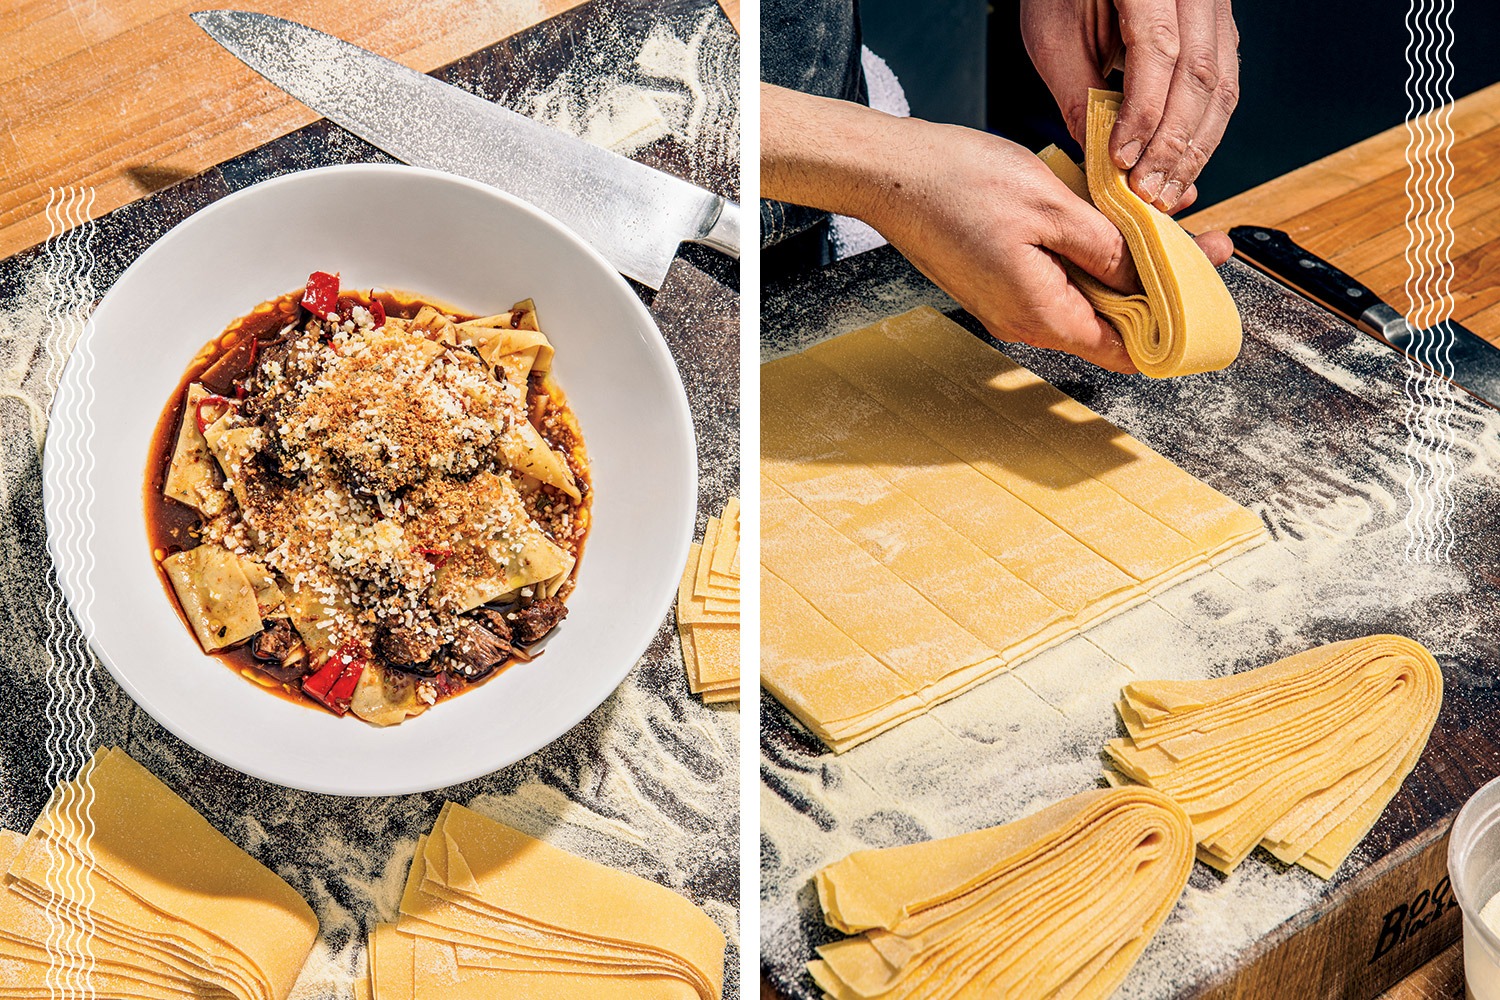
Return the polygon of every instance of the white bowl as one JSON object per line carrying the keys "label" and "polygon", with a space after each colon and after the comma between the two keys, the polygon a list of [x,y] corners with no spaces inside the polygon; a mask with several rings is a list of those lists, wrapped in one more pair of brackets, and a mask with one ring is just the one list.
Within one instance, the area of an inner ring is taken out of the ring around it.
{"label": "white bowl", "polygon": [[[605,260],[551,217],[488,186],[437,172],[397,165],[349,165],[306,171],[263,182],[214,203],[177,226],[142,255],[111,288],[75,347],[54,402],[44,472],[49,545],[63,590],[96,652],[124,689],[165,728],[224,764],[275,783],[330,795],[387,795],[434,789],[489,773],[537,750],[572,728],[611,693],[643,654],[671,606],[691,539],[696,501],[696,452],[688,404],[670,352],[645,307]],[[340,271],[344,286],[396,288],[428,296],[482,316],[534,297],[544,331],[556,348],[555,373],[579,420],[591,460],[594,518],[566,619],[537,661],[513,666],[483,685],[397,727],[383,729],[290,702],[261,689],[200,649],[157,578],[146,533],[143,497],[149,444],[156,421],[195,352],[260,302],[300,287],[312,270]]]}

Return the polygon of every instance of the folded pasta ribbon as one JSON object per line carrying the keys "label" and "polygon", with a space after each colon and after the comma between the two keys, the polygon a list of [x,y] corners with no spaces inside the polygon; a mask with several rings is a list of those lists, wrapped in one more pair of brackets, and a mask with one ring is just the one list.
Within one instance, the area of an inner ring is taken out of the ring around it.
{"label": "folded pasta ribbon", "polygon": [[1053,145],[1039,154],[1048,167],[1078,195],[1096,206],[1124,235],[1146,294],[1119,293],[1069,264],[1068,273],[1093,308],[1120,332],[1131,360],[1148,377],[1161,378],[1224,369],[1238,356],[1242,340],[1242,326],[1236,305],[1210,261],[1177,223],[1130,191],[1125,174],[1109,157],[1109,139],[1119,112],[1121,94],[1090,89],[1087,116],[1084,172]]}
{"label": "folded pasta ribbon", "polygon": [[944,1000],[963,997],[1103,998],[1118,986],[1182,893],[1192,866],[1192,829],[1185,812],[1164,795],[1139,786],[1083,792],[1016,822],[945,839],[888,849],[860,851],[818,872],[815,881],[827,924],[855,936],[820,947],[809,971],[826,996],[838,1000]]}
{"label": "folded pasta ribbon", "polygon": [[1125,686],[1118,708],[1130,735],[1110,742],[1105,751],[1115,769],[1111,781],[1130,780],[1160,790],[1178,802],[1192,819],[1200,860],[1222,871],[1230,871],[1261,844],[1277,858],[1328,879],[1371,828],[1419,758],[1438,715],[1442,697],[1442,674],[1432,655],[1416,641],[1395,635],[1376,635],[1318,647],[1250,671],[1212,680],[1138,682]]}
{"label": "folded pasta ribbon", "polygon": [[712,919],[687,899],[661,885],[587,861],[450,802],[444,806],[431,833],[419,840],[395,924],[378,924],[369,936],[369,978],[356,983],[356,995],[381,1000],[510,1000],[515,997],[554,1000],[718,1000],[722,990],[725,939]]}
{"label": "folded pasta ribbon", "polygon": [[693,543],[680,583],[676,614],[681,648],[691,690],[709,704],[739,700],[739,640],[740,636],[739,593],[739,498],[730,497],[719,517],[708,517],[703,543]]}
{"label": "folded pasta ribbon", "polygon": [[317,936],[318,923],[311,909],[291,887],[212,828],[208,822],[120,749],[100,750],[74,781],[61,784],[27,836],[0,830],[0,998],[37,998],[67,987],[68,970],[89,970],[90,995],[164,1000],[227,996],[240,1000],[286,1000]]}

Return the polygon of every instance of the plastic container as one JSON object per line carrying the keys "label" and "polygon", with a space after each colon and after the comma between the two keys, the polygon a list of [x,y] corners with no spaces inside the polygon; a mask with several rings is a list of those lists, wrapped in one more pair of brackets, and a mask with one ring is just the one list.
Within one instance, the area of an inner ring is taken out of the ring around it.
{"label": "plastic container", "polygon": [[1447,861],[1451,888],[1463,915],[1463,943],[1467,996],[1473,1000],[1500,1000],[1500,936],[1480,919],[1480,912],[1500,890],[1500,777],[1478,790],[1459,812],[1451,833]]}

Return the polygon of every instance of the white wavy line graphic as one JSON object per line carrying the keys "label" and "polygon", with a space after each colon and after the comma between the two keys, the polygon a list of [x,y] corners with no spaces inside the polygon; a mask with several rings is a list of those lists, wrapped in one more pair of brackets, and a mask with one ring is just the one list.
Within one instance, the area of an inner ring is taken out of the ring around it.
{"label": "white wavy line graphic", "polygon": [[1456,392],[1451,383],[1453,334],[1446,324],[1452,314],[1452,255],[1454,236],[1451,225],[1454,134],[1451,127],[1453,63],[1452,0],[1410,0],[1405,20],[1408,36],[1406,50],[1407,142],[1404,151],[1407,242],[1402,256],[1408,273],[1404,284],[1408,319],[1417,332],[1408,348],[1405,388],[1407,534],[1406,559],[1415,562],[1448,562],[1455,539],[1453,483],[1455,474],[1453,417]]}
{"label": "white wavy line graphic", "polygon": [[[93,659],[79,624],[88,622],[94,596],[85,571],[78,600],[69,608],[53,574],[48,576],[48,698],[45,710],[48,784],[56,790],[48,809],[57,824],[76,834],[77,852],[49,842],[46,882],[49,969],[45,980],[51,1000],[94,999],[92,940],[97,929],[93,920],[92,785],[87,774],[75,784],[66,784],[84,770],[98,736],[92,715],[96,699]],[[77,347],[95,301],[92,214],[93,188],[52,189],[47,208],[49,235],[42,258],[47,290],[44,380],[48,390],[54,390],[75,347],[82,383],[88,385],[94,361],[86,346]],[[48,500],[57,505],[62,537],[52,540],[74,565],[85,566],[93,535],[89,487],[93,430],[84,394],[73,393],[53,407],[50,424],[65,431],[52,439],[58,443],[59,493]]]}

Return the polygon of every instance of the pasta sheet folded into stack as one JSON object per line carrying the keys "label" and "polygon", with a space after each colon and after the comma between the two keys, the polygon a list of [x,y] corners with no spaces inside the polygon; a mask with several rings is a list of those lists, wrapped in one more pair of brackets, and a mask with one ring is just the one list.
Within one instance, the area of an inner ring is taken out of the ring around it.
{"label": "pasta sheet folded into stack", "polygon": [[369,981],[359,991],[378,1000],[495,1000],[532,997],[550,1000],[718,1000],[722,990],[724,938],[712,919],[685,898],[655,883],[579,858],[450,802],[445,805],[431,834],[419,841],[395,924],[376,925],[369,938]]}
{"label": "pasta sheet folded into stack", "polygon": [[1208,681],[1144,681],[1125,686],[1119,705],[1129,736],[1109,742],[1105,752],[1123,777],[1165,792],[1185,808],[1193,823],[1199,858],[1216,869],[1230,871],[1262,843],[1276,858],[1328,879],[1370,829],[1420,756],[1437,717],[1442,699],[1442,674],[1432,655],[1421,644],[1401,636],[1377,635],[1318,647],[1254,670]]}
{"label": "pasta sheet folded into stack", "polygon": [[1235,302],[1210,261],[1180,225],[1135,194],[1128,185],[1125,172],[1114,164],[1107,148],[1123,99],[1118,92],[1089,90],[1084,172],[1054,145],[1037,154],[1052,171],[1080,197],[1094,205],[1119,229],[1127,242],[1144,290],[1143,294],[1122,294],[1065,261],[1069,277],[1097,312],[1120,332],[1130,358],[1147,377],[1164,378],[1226,368],[1238,355],[1242,342],[1242,324]]}
{"label": "pasta sheet folded into stack", "polygon": [[677,608],[677,621],[682,653],[692,693],[699,695],[706,704],[739,700],[740,593],[739,588],[739,498],[730,497],[719,517],[709,517],[702,544],[693,544],[680,583]]}
{"label": "pasta sheet folded into stack", "polygon": [[901,847],[857,852],[817,873],[816,885],[828,924],[857,936],[823,946],[808,971],[832,1000],[875,998],[926,1000],[987,997],[1104,998],[1119,985],[1182,892],[1193,864],[1191,824],[1181,808],[1151,789],[1134,787],[1084,792],[1016,822],[955,837]]}
{"label": "pasta sheet folded into stack", "polygon": [[100,996],[163,1000],[212,996],[252,1000],[283,1000],[288,996],[317,935],[318,921],[303,899],[280,878],[239,849],[122,750],[101,750],[74,781],[61,784],[27,836],[0,830],[0,864],[5,872],[0,898],[0,997],[31,1000],[64,991]]}

